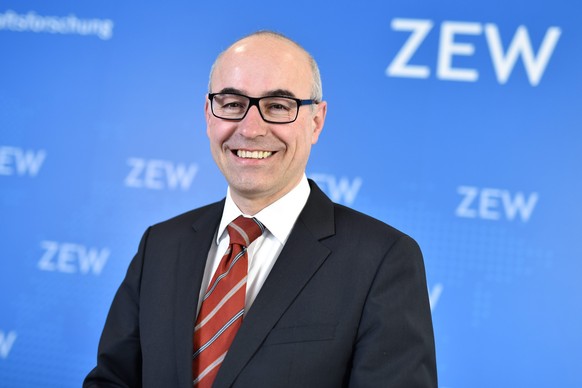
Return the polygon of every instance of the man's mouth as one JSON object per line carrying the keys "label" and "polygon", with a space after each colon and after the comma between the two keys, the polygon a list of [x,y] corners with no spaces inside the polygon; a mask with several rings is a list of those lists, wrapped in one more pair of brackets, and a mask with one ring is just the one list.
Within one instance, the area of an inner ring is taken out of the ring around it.
{"label": "man's mouth", "polygon": [[273,154],[273,152],[271,151],[256,151],[240,150],[236,150],[236,155],[241,158],[250,159],[263,159],[267,158]]}

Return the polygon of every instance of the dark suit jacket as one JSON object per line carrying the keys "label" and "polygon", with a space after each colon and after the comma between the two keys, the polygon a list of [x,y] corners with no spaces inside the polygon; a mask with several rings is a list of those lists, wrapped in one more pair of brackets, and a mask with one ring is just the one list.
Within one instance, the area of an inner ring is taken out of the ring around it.
{"label": "dark suit jacket", "polygon": [[[414,240],[384,223],[330,201],[314,183],[310,181],[312,191],[277,261],[242,324],[215,381],[214,387],[404,387],[437,387],[434,342],[422,255]],[[191,387],[192,338],[199,292],[209,248],[220,222],[224,201],[197,209],[151,227],[147,231],[112,304],[99,345],[97,366],[86,378],[84,386],[175,387]]]}

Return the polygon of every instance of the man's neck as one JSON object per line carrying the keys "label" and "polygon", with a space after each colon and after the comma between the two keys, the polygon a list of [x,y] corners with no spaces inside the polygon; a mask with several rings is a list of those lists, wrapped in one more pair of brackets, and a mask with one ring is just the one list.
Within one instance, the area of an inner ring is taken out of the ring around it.
{"label": "man's neck", "polygon": [[299,185],[299,184],[303,178],[303,176],[294,184],[288,186],[286,190],[275,193],[271,195],[260,194],[254,195],[249,195],[245,193],[240,193],[230,188],[230,195],[233,201],[243,214],[253,216],[260,212],[262,210],[286,195]]}
{"label": "man's neck", "polygon": [[288,193],[288,191],[279,195],[266,197],[249,198],[249,197],[239,195],[239,194],[231,190],[231,196],[234,202],[244,215],[245,214],[251,216],[253,216],[258,213],[262,210],[278,200]]}

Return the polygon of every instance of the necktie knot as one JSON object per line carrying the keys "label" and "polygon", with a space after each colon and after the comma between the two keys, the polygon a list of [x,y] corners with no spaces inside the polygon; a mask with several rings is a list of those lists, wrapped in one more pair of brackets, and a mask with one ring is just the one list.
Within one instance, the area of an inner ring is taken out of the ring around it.
{"label": "necktie knot", "polygon": [[238,244],[247,247],[263,233],[265,228],[256,218],[248,218],[241,215],[233,221],[226,227],[230,238],[230,244]]}

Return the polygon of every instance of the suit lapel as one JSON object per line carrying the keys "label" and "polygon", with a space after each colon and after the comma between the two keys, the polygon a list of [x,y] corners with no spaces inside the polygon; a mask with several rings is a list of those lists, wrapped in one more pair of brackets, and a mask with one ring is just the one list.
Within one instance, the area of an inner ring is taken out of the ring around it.
{"label": "suit lapel", "polygon": [[192,238],[181,242],[178,263],[176,267],[176,300],[174,321],[176,356],[179,387],[192,387],[192,358],[193,334],[196,311],[200,289],[209,250],[220,220],[224,205],[224,201],[209,206],[196,220],[192,226],[193,230]]}
{"label": "suit lapel", "polygon": [[319,240],[334,234],[333,205],[314,183],[310,181],[311,187],[311,193],[307,203],[300,215],[283,249],[247,315],[232,344],[214,383],[214,387],[229,387],[260,346],[271,330],[304,287],[330,254],[330,250],[322,244]]}

